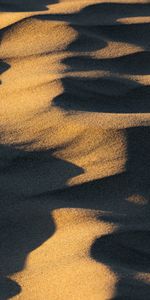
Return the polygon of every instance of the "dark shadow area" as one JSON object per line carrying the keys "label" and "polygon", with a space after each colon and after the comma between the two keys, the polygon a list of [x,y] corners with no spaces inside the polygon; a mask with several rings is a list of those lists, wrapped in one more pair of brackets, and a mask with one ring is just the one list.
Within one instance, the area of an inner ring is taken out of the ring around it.
{"label": "dark shadow area", "polygon": [[116,233],[104,236],[99,239],[97,239],[92,247],[91,254],[97,261],[100,261],[107,265],[109,265],[116,272],[117,268],[119,269],[123,268],[130,269],[127,272],[133,271],[138,272],[150,272],[150,231],[144,232],[146,231],[133,231],[131,232],[126,232]]}
{"label": "dark shadow area", "polygon": [[54,19],[61,20],[69,22],[74,25],[78,24],[91,25],[100,25],[105,24],[103,25],[116,24],[120,24],[120,21],[118,19],[122,18],[139,17],[145,17],[150,15],[150,7],[149,3],[142,4],[142,3],[138,4],[138,3],[133,4],[117,3],[100,3],[98,4],[94,4],[87,6],[84,8],[79,12],[72,14],[58,14],[52,15],[54,14],[40,16],[41,19],[54,20]]}
{"label": "dark shadow area", "polygon": [[48,10],[47,5],[54,4],[58,2],[57,0],[21,0],[0,0],[0,12],[22,12],[35,11]]}
{"label": "dark shadow area", "polygon": [[150,271],[150,231],[139,231],[141,230],[133,231],[131,232],[118,232],[104,236],[96,240],[92,246],[91,251],[91,255],[95,260],[105,264],[117,275],[118,279],[115,295],[111,300],[140,299],[138,300],[144,299],[148,300],[150,296],[150,284],[136,278],[136,273],[142,272],[149,273]]}
{"label": "dark shadow area", "polygon": [[[132,269],[137,268],[132,272],[139,271],[145,272],[149,271],[148,265],[150,257],[149,249],[145,249],[147,240],[149,236],[149,231],[141,231],[142,226],[148,217],[150,212],[149,207],[149,201],[150,189],[149,185],[150,167],[150,159],[149,155],[150,149],[150,131],[149,127],[127,129],[126,132],[128,147],[128,160],[125,173],[89,183],[84,184],[78,187],[71,188],[70,193],[68,190],[59,193],[57,200],[59,206],[61,202],[65,201],[65,195],[72,206],[76,197],[76,207],[81,207],[81,198],[82,200],[82,207],[87,208],[99,209],[105,212],[101,220],[117,224],[120,228],[127,225],[128,222],[136,228],[136,223],[139,215],[139,223],[140,229],[135,229],[125,233],[117,232],[97,240],[93,246],[91,251],[92,257],[111,266],[115,273],[114,264],[121,264]],[[148,75],[150,71],[149,58],[149,51],[142,51],[140,52],[114,58],[102,59],[95,59],[82,53],[63,60],[63,64],[67,66],[67,71],[75,72],[86,71],[108,71],[113,74],[109,77],[87,79],[87,78],[68,77],[61,80],[65,91],[54,99],[54,105],[61,107],[66,111],[86,111],[122,113],[139,113],[150,112],[150,106],[149,102],[150,90],[150,86],[145,86],[131,80],[121,79],[114,78],[114,73],[121,75]],[[79,38],[68,46],[67,50],[82,52],[95,49],[96,50],[106,47],[109,41],[122,42],[137,45],[149,50],[149,28],[150,24],[119,24],[118,19],[123,17],[150,16],[150,6],[147,4],[99,4],[90,6],[77,14],[65,16],[57,16],[59,20],[66,19],[79,34]],[[142,205],[127,200],[133,195],[137,195],[147,200],[146,205]],[[129,286],[137,285],[146,288],[145,296],[149,288],[146,284],[137,282],[132,276],[127,282]],[[118,295],[120,287],[125,284],[125,280],[119,281],[117,289]],[[56,16],[43,16],[39,19],[54,19]],[[135,249],[127,246],[132,240],[135,245]],[[139,242],[143,245],[142,249],[138,249]],[[79,26],[87,24],[86,28]],[[122,245],[122,238],[126,246]],[[110,253],[114,246],[117,247]],[[103,244],[103,250],[99,251]],[[92,24],[96,26],[87,27]],[[103,23],[103,27],[98,25]],[[124,299],[122,295],[120,299]]]}
{"label": "dark shadow area", "polygon": [[[150,127],[139,127],[135,128],[125,129],[127,142],[127,157],[126,170],[124,173],[72,187],[59,191],[39,194],[39,199],[46,201],[50,196],[54,198],[51,204],[56,208],[68,207],[100,210],[99,220],[105,222],[119,226],[117,230],[111,234],[105,235],[97,239],[91,247],[91,254],[92,258],[107,265],[115,273],[118,278],[118,282],[116,288],[116,296],[112,300],[127,299],[144,299],[148,300],[150,296],[150,286],[140,279],[135,278],[137,272],[150,272],[150,234],[149,225],[150,205],[149,201],[150,197],[150,186],[149,182],[150,174]],[[139,197],[138,201],[135,200]]]}
{"label": "dark shadow area", "polygon": [[141,280],[135,279],[129,277],[126,281],[125,279],[119,281],[118,288],[122,290],[122,288],[124,289],[124,293],[123,297],[121,296],[116,296],[111,299],[112,300],[133,300],[133,299],[137,300],[146,299],[144,300],[149,300],[150,290],[150,284],[147,283]]}
{"label": "dark shadow area", "polygon": [[[150,29],[150,23],[122,24],[119,19],[123,18],[142,17],[150,16],[150,7],[149,3],[141,4],[136,3],[134,4],[104,3],[98,4],[90,5],[84,8],[79,12],[71,14],[46,14],[34,17],[41,20],[58,21],[63,21],[68,22],[73,29],[78,33],[78,38],[69,45],[68,44],[67,50],[77,52],[88,52],[101,49],[107,46],[108,42],[113,41],[118,42],[122,42],[136,45],[142,47],[148,51],[150,47],[149,35]],[[124,68],[128,56],[121,59],[121,62],[124,63]],[[138,57],[138,61],[144,57],[144,61],[148,54],[147,52],[145,55]],[[133,60],[135,60],[138,53],[133,54]],[[82,59],[79,64],[82,68]],[[129,59],[132,60],[130,56],[129,55]],[[93,64],[93,61],[90,62]]]}
{"label": "dark shadow area", "polygon": [[[125,131],[128,146],[127,151],[127,156],[126,171],[122,173],[97,180],[79,185],[79,186],[70,187],[58,191],[54,191],[54,195],[56,196],[55,205],[58,201],[57,207],[74,207],[96,209],[106,212],[106,216],[102,216],[104,221],[119,224],[120,220],[125,221],[129,220],[129,221],[134,223],[134,213],[137,219],[137,214],[144,214],[144,219],[139,219],[140,222],[149,216],[150,211],[149,205],[150,187],[149,183],[150,169],[150,127],[135,127],[122,130]],[[138,195],[145,199],[146,199],[146,204],[137,204],[127,199],[133,195]],[[53,191],[49,192],[45,192],[38,195],[40,197],[46,197],[53,194]],[[112,130],[111,136],[115,135],[115,131]]]}
{"label": "dark shadow area", "polygon": [[11,280],[11,279],[0,276],[0,299],[3,300],[9,299],[15,296],[21,292],[21,288],[16,282]]}
{"label": "dark shadow area", "polygon": [[[120,207],[124,207],[122,201],[127,201],[131,195],[139,195],[148,200],[146,204],[138,208],[138,205],[131,204],[130,210],[131,208],[132,216],[129,211],[124,210],[127,218],[125,226],[123,226],[123,222],[119,221],[114,218],[117,208],[112,212],[111,218],[104,216],[101,220],[110,221],[118,224],[118,230],[111,234],[105,235],[95,241],[91,249],[91,256],[96,260],[108,265],[117,275],[119,279],[116,289],[116,297],[112,300],[123,299],[149,299],[150,295],[150,285],[147,284],[139,280],[135,279],[136,272],[141,272],[150,273],[150,238],[149,221],[150,208],[149,206],[150,186],[149,182],[150,174],[150,127],[142,127],[140,128],[135,128],[127,129],[128,155],[128,159],[126,167],[126,173],[124,176],[124,187],[120,185],[120,181],[118,176],[118,189],[122,188],[126,195],[123,200],[121,193],[120,196]],[[115,199],[110,192],[111,197]],[[121,273],[125,273],[124,277]],[[109,181],[107,178],[107,185]],[[130,216],[127,216],[128,212]]]}
{"label": "dark shadow area", "polygon": [[141,280],[135,279],[132,278],[134,277],[129,277],[128,279],[124,279],[119,281],[118,288],[120,296],[118,295],[117,295],[110,300],[127,300],[125,299],[134,300],[140,300],[142,299],[149,300],[150,290],[150,284],[147,283]]}
{"label": "dark shadow area", "polygon": [[[111,41],[118,42],[122,42],[131,44],[136,45],[142,47],[146,50],[149,50],[150,48],[149,34],[150,28],[150,23],[139,23],[133,24],[122,24],[115,26],[100,26],[95,27],[94,32],[97,32],[97,34],[102,35],[106,40]],[[149,14],[150,16],[150,12],[149,10]]]}
{"label": "dark shadow area", "polygon": [[[10,67],[11,66],[4,61],[0,59],[0,75],[4,72],[8,70]],[[0,79],[0,84],[1,86],[2,82]]]}
{"label": "dark shadow area", "polygon": [[[150,158],[149,154],[150,146],[150,127],[142,127],[140,128],[132,128],[126,129],[126,135],[128,147],[127,152],[127,159],[126,172],[121,174],[79,185],[75,187],[67,187],[67,180],[74,176],[77,176],[83,173],[82,169],[70,163],[58,159],[53,156],[53,151],[39,151],[29,152],[9,146],[1,146],[0,150],[1,162],[0,174],[1,190],[0,225],[1,241],[0,254],[1,278],[0,282],[1,288],[1,294],[0,299],[9,299],[9,297],[18,293],[22,289],[16,283],[6,277],[20,271],[24,268],[25,261],[29,253],[38,247],[54,233],[55,227],[50,213],[52,209],[63,208],[79,208],[99,210],[102,212],[99,216],[100,220],[118,225],[118,231],[104,236],[96,240],[91,249],[91,256],[96,260],[102,262],[107,265],[117,274],[120,279],[116,288],[116,299],[125,299],[124,292],[127,288],[132,288],[134,292],[127,291],[128,299],[132,299],[133,292],[136,296],[136,290],[140,292],[148,298],[148,286],[139,280],[134,279],[135,272],[148,272],[150,257],[149,231],[147,227],[150,212],[149,203],[150,187],[149,183],[150,169]],[[129,201],[129,198],[133,195],[138,195],[145,199],[146,202],[137,204]],[[121,274],[127,272],[127,276]],[[142,286],[145,290],[142,292]]]}
{"label": "dark shadow area", "polygon": [[53,100],[53,105],[59,107],[68,112],[71,111],[97,112],[114,113],[150,113],[150,86],[142,85],[131,80],[120,79],[116,80],[117,79],[112,76],[108,77],[94,78],[90,79],[77,77],[67,77],[61,80],[64,88],[64,92]]}
{"label": "dark shadow area", "polygon": [[[150,5],[146,4],[114,4],[106,3],[104,4],[91,5],[81,10],[79,13],[70,15],[45,15],[38,17],[44,21],[45,19],[49,20],[56,19],[64,20],[70,22],[70,26],[78,33],[78,38],[69,45],[66,50],[74,52],[71,56],[62,60],[62,64],[66,66],[66,72],[72,72],[70,76],[68,75],[62,79],[64,92],[53,100],[53,105],[61,108],[66,111],[80,111],[114,113],[150,113],[150,86],[141,84],[133,80],[124,78],[124,75],[132,76],[133,75],[150,75],[149,34],[150,24],[121,24],[116,20],[123,17],[150,16]],[[90,51],[100,50],[107,47],[109,41],[119,42],[137,45],[145,49],[135,53],[119,56],[112,58],[95,58],[90,55]],[[92,77],[88,78],[86,72],[106,71],[111,75],[96,78]],[[103,21],[103,18],[109,24],[105,25],[96,25],[91,22]],[[85,72],[85,77],[72,76],[74,72]],[[82,20],[87,23],[82,26]],[[114,25],[108,25],[113,22]]]}
{"label": "dark shadow area", "polygon": [[67,70],[72,72],[83,71],[109,71],[113,73],[119,73],[120,75],[124,74],[137,75],[148,75],[150,72],[150,53],[145,51],[141,52],[140,52],[119,57],[102,59],[93,59],[85,55],[84,57],[82,56],[76,56],[65,59],[63,62],[68,68]]}
{"label": "dark shadow area", "polygon": [[54,233],[55,227],[53,220],[50,214],[52,207],[51,201],[49,199],[44,202],[37,198],[36,201],[30,198],[35,195],[44,190],[54,190],[66,185],[67,180],[72,177],[78,175],[84,171],[82,169],[77,167],[72,164],[53,157],[53,151],[39,151],[29,152],[10,146],[2,146],[1,144],[0,151],[1,162],[0,165],[0,175],[1,189],[0,194],[1,198],[0,205],[0,234],[1,238],[0,249],[0,299],[9,299],[17,294],[21,291],[21,287],[15,282],[6,277],[20,271],[24,268],[25,261],[29,253],[38,247]]}
{"label": "dark shadow area", "polygon": [[7,71],[10,67],[10,65],[6,63],[6,62],[0,59],[0,76],[3,72]]}

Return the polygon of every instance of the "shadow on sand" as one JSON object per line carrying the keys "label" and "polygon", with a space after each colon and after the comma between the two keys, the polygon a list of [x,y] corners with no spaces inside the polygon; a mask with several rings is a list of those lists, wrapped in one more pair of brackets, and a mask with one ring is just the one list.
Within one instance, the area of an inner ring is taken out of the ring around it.
{"label": "shadow on sand", "polygon": [[[23,269],[27,257],[30,252],[38,247],[54,233],[56,227],[49,212],[54,208],[71,207],[97,209],[105,212],[99,219],[103,221],[112,223],[118,226],[118,230],[112,234],[104,236],[96,240],[91,248],[91,255],[96,261],[103,262],[107,265],[117,274],[119,279],[116,288],[116,296],[112,300],[123,299],[143,299],[149,299],[149,285],[135,278],[136,272],[149,272],[150,251],[148,223],[149,217],[149,201],[150,189],[149,185],[150,167],[150,128],[146,127],[126,129],[127,149],[127,157],[126,172],[122,174],[113,176],[74,187],[68,189],[67,180],[84,172],[82,169],[65,161],[53,157],[53,151],[27,152],[16,147],[1,145],[0,154],[3,160],[0,171],[1,187],[1,211],[0,215],[1,235],[0,261],[1,271],[1,294],[0,299],[8,299],[21,291],[21,286],[6,277]],[[149,112],[149,105],[148,101],[149,87],[125,80],[119,81],[118,90],[113,76],[108,78],[88,79],[81,79],[75,77],[63,78],[64,94],[54,99],[54,105],[60,106],[67,110],[74,110],[120,112]],[[88,43],[82,43],[82,35],[80,35],[80,28],[83,23],[96,25],[88,28],[88,34],[84,36],[87,41],[90,33],[94,41],[94,35],[99,35],[98,45],[91,46],[91,49],[101,49],[106,46],[109,41],[119,41],[141,45],[145,50],[147,41],[149,42],[149,24],[136,24],[120,25],[118,19],[124,17],[148,16],[150,11],[149,5],[145,4],[98,4],[86,8],[77,14],[63,15],[46,15],[38,18],[44,20],[61,20],[70,21],[72,28],[79,32],[79,38],[72,44],[68,46],[67,50],[71,49],[76,51],[83,52],[88,48]],[[133,55],[114,59],[93,59],[89,55],[69,58],[64,62],[72,72],[86,70],[103,70],[121,74],[148,75],[149,67],[148,59],[149,53],[144,50]],[[57,2],[55,1],[40,1],[39,6],[36,1],[19,1],[11,2],[6,0],[0,2],[1,11],[26,11],[47,9],[46,5]],[[76,91],[80,80],[81,100],[77,103],[79,94],[76,98]],[[119,90],[120,94],[111,96],[106,93],[110,87],[114,94]],[[141,201],[137,204],[133,196],[140,196]],[[107,23],[107,25],[97,26],[100,22]],[[128,90],[128,84],[135,87]],[[89,90],[89,96],[87,96],[87,86]],[[95,103],[89,107],[91,101]],[[4,71],[7,66],[3,64]],[[93,92],[95,100],[88,100],[93,98]],[[60,191],[60,186],[65,188]],[[123,90],[127,92],[121,95]]]}
{"label": "shadow on sand", "polygon": [[[78,186],[65,189],[61,191],[55,191],[54,198],[58,208],[67,207],[99,210],[101,211],[99,219],[101,221],[116,225],[118,228],[114,233],[102,236],[95,241],[91,248],[91,257],[97,261],[105,264],[115,273],[118,279],[115,296],[112,300],[127,299],[149,299],[150,291],[150,285],[135,275],[150,272],[150,236],[149,225],[150,205],[149,201],[150,195],[150,187],[149,183],[150,173],[150,127],[137,127],[131,128],[125,130],[127,145],[127,157],[126,170],[124,173],[82,184]],[[51,193],[44,193],[38,196],[42,199],[47,199]]]}
{"label": "shadow on sand", "polygon": [[[0,299],[8,299],[21,291],[21,287],[15,282],[7,278],[10,275],[20,271],[24,268],[25,262],[29,253],[35,249],[52,236],[55,231],[55,225],[50,214],[51,210],[62,208],[79,208],[99,210],[101,211],[99,219],[101,221],[114,224],[118,226],[118,230],[111,234],[106,235],[96,240],[91,248],[91,254],[92,258],[109,266],[118,276],[118,283],[116,287],[116,299],[138,299],[144,295],[144,299],[149,299],[148,289],[148,285],[141,280],[135,278],[136,272],[149,272],[150,249],[149,240],[149,215],[150,211],[149,202],[150,188],[149,184],[150,168],[150,128],[146,127],[125,129],[127,144],[127,157],[126,172],[106,178],[79,185],[75,187],[67,187],[67,180],[83,173],[82,169],[68,162],[58,159],[53,156],[53,151],[37,151],[29,152],[10,146],[0,146],[1,163],[0,170],[1,194],[0,225],[1,241],[0,254],[1,278],[0,283],[1,292]],[[134,197],[139,197],[138,203]]]}
{"label": "shadow on sand", "polygon": [[[2,146],[1,144],[0,151],[1,160],[0,171],[1,190],[0,215],[0,233],[1,237],[0,256],[0,299],[9,299],[17,294],[21,291],[21,287],[15,282],[6,277],[20,271],[24,268],[26,259],[29,253],[38,247],[52,235],[56,229],[50,213],[52,208],[56,205],[55,200],[53,203],[53,197],[49,197],[47,201],[41,201],[38,197],[38,193],[42,193],[42,191],[58,189],[65,186],[68,179],[83,173],[82,169],[77,167],[70,163],[63,161],[52,156],[52,151],[41,151],[27,152],[11,146]],[[36,200],[31,197],[37,195]]]}
{"label": "shadow on sand", "polygon": [[41,1],[33,0],[0,0],[0,12],[22,12],[35,11],[48,10],[47,5],[53,4],[59,2],[56,0],[39,0]]}
{"label": "shadow on sand", "polygon": [[[106,216],[101,219],[118,225],[118,230],[112,234],[105,235],[95,241],[91,249],[91,257],[107,265],[117,274],[118,280],[116,288],[116,295],[112,300],[123,299],[144,299],[148,300],[150,296],[150,285],[136,277],[137,272],[150,273],[150,239],[149,220],[150,208],[149,204],[150,190],[149,180],[150,176],[150,127],[142,127],[140,128],[132,128],[127,130],[128,155],[128,159],[126,167],[126,172],[124,175],[116,176],[112,179],[112,191],[109,190],[109,178],[103,181],[108,190],[109,196],[111,199],[107,206],[112,214],[110,217]],[[138,203],[130,202],[137,195],[141,198]],[[105,194],[103,201],[107,201]],[[143,198],[146,202],[141,203]],[[115,208],[111,208],[113,204]]]}
{"label": "shadow on sand", "polygon": [[[149,100],[150,96],[150,86],[137,83],[131,80],[121,79],[123,80],[118,80],[113,76],[110,77],[106,76],[101,78],[95,78],[91,79],[76,77],[67,77],[61,80],[64,88],[64,92],[53,100],[53,105],[61,108],[65,111],[69,112],[76,111],[92,112],[119,113],[150,113],[150,104]],[[77,92],[80,90],[80,93]]]}
{"label": "shadow on sand", "polygon": [[149,228],[150,202],[149,204],[150,190],[149,180],[150,174],[150,127],[127,128],[125,132],[127,143],[127,157],[126,170],[124,173],[82,184],[78,186],[67,188],[53,192],[46,192],[39,194],[39,199],[46,201],[52,194],[55,200],[50,204],[54,208],[76,208],[100,210],[100,216],[98,220],[112,224],[117,225],[118,229],[112,234],[105,235],[95,241],[91,248],[91,257],[96,260],[108,266],[116,274],[118,281],[116,288],[116,296],[112,300],[123,299],[149,299],[150,291],[150,285],[142,280],[137,278],[136,275],[142,272],[148,273],[150,269],[149,263],[150,259],[150,245],[149,240],[150,233]]}
{"label": "shadow on sand", "polygon": [[[66,67],[66,72],[71,72],[71,75],[66,75],[62,80],[62,84],[64,89],[63,93],[54,99],[53,104],[67,111],[86,111],[95,112],[118,113],[146,113],[150,112],[150,106],[149,102],[150,92],[150,86],[141,84],[135,80],[125,78],[125,74],[129,77],[137,75],[140,76],[150,74],[149,36],[150,24],[121,24],[119,20],[124,17],[150,16],[150,6],[147,4],[112,4],[106,3],[104,4],[90,5],[79,12],[75,14],[61,15],[43,15],[35,18],[43,20],[63,20],[70,23],[70,25],[78,34],[78,38],[69,45],[66,50],[73,52],[72,56],[63,59],[62,62]],[[112,58],[95,58],[91,56],[92,51],[100,50],[107,47],[110,42],[121,42],[125,44],[140,46],[142,50],[133,53]],[[105,72],[105,74],[95,78],[91,75],[89,79],[86,72],[92,71],[99,72]],[[72,75],[76,72],[85,73],[85,76],[79,77]]]}
{"label": "shadow on sand", "polygon": [[81,11],[76,13],[70,14],[54,14],[46,15],[46,14],[39,17],[39,18],[43,19],[52,20],[56,19],[57,20],[61,20],[69,22],[71,25],[80,24],[78,25],[84,24],[88,26],[93,25],[116,25],[121,24],[120,19],[123,18],[141,17],[145,17],[150,15],[150,10],[149,3],[139,3],[141,4],[135,3],[129,4],[121,3],[123,4],[117,3],[99,3],[97,4],[91,4],[80,10]]}
{"label": "shadow on sand", "polygon": [[[0,59],[0,75],[6,71],[10,68],[10,65],[4,61]],[[1,86],[2,82],[0,79],[0,84]]]}

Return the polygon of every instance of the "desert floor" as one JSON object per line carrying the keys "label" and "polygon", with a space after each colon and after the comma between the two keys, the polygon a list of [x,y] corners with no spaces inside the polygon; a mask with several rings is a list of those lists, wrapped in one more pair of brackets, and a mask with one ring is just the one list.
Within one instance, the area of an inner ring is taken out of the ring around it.
{"label": "desert floor", "polygon": [[150,0],[71,0],[0,0],[0,141],[0,300],[12,299],[35,300],[150,300],[150,295],[150,160],[150,6]]}

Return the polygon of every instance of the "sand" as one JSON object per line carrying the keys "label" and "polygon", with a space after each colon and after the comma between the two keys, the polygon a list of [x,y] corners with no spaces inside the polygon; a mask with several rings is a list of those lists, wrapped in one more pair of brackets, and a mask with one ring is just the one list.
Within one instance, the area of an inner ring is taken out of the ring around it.
{"label": "sand", "polygon": [[1,237],[0,256],[0,300],[10,299],[47,300],[150,300],[150,209],[149,205],[150,187],[150,72],[150,0],[114,0],[110,1],[92,0],[0,0],[0,102],[0,215],[0,233]]}

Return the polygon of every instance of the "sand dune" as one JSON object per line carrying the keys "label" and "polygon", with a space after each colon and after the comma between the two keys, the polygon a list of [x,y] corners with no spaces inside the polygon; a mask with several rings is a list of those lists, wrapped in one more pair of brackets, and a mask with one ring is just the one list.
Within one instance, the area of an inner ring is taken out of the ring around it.
{"label": "sand dune", "polygon": [[0,257],[0,299],[7,299],[100,300],[115,300],[124,299],[146,300],[150,299],[150,279],[149,206],[150,186],[149,182],[150,170],[150,62],[150,4],[149,0],[106,1],[96,0],[0,0],[0,97],[1,101],[0,118],[0,191],[1,198],[0,227],[1,238]]}

